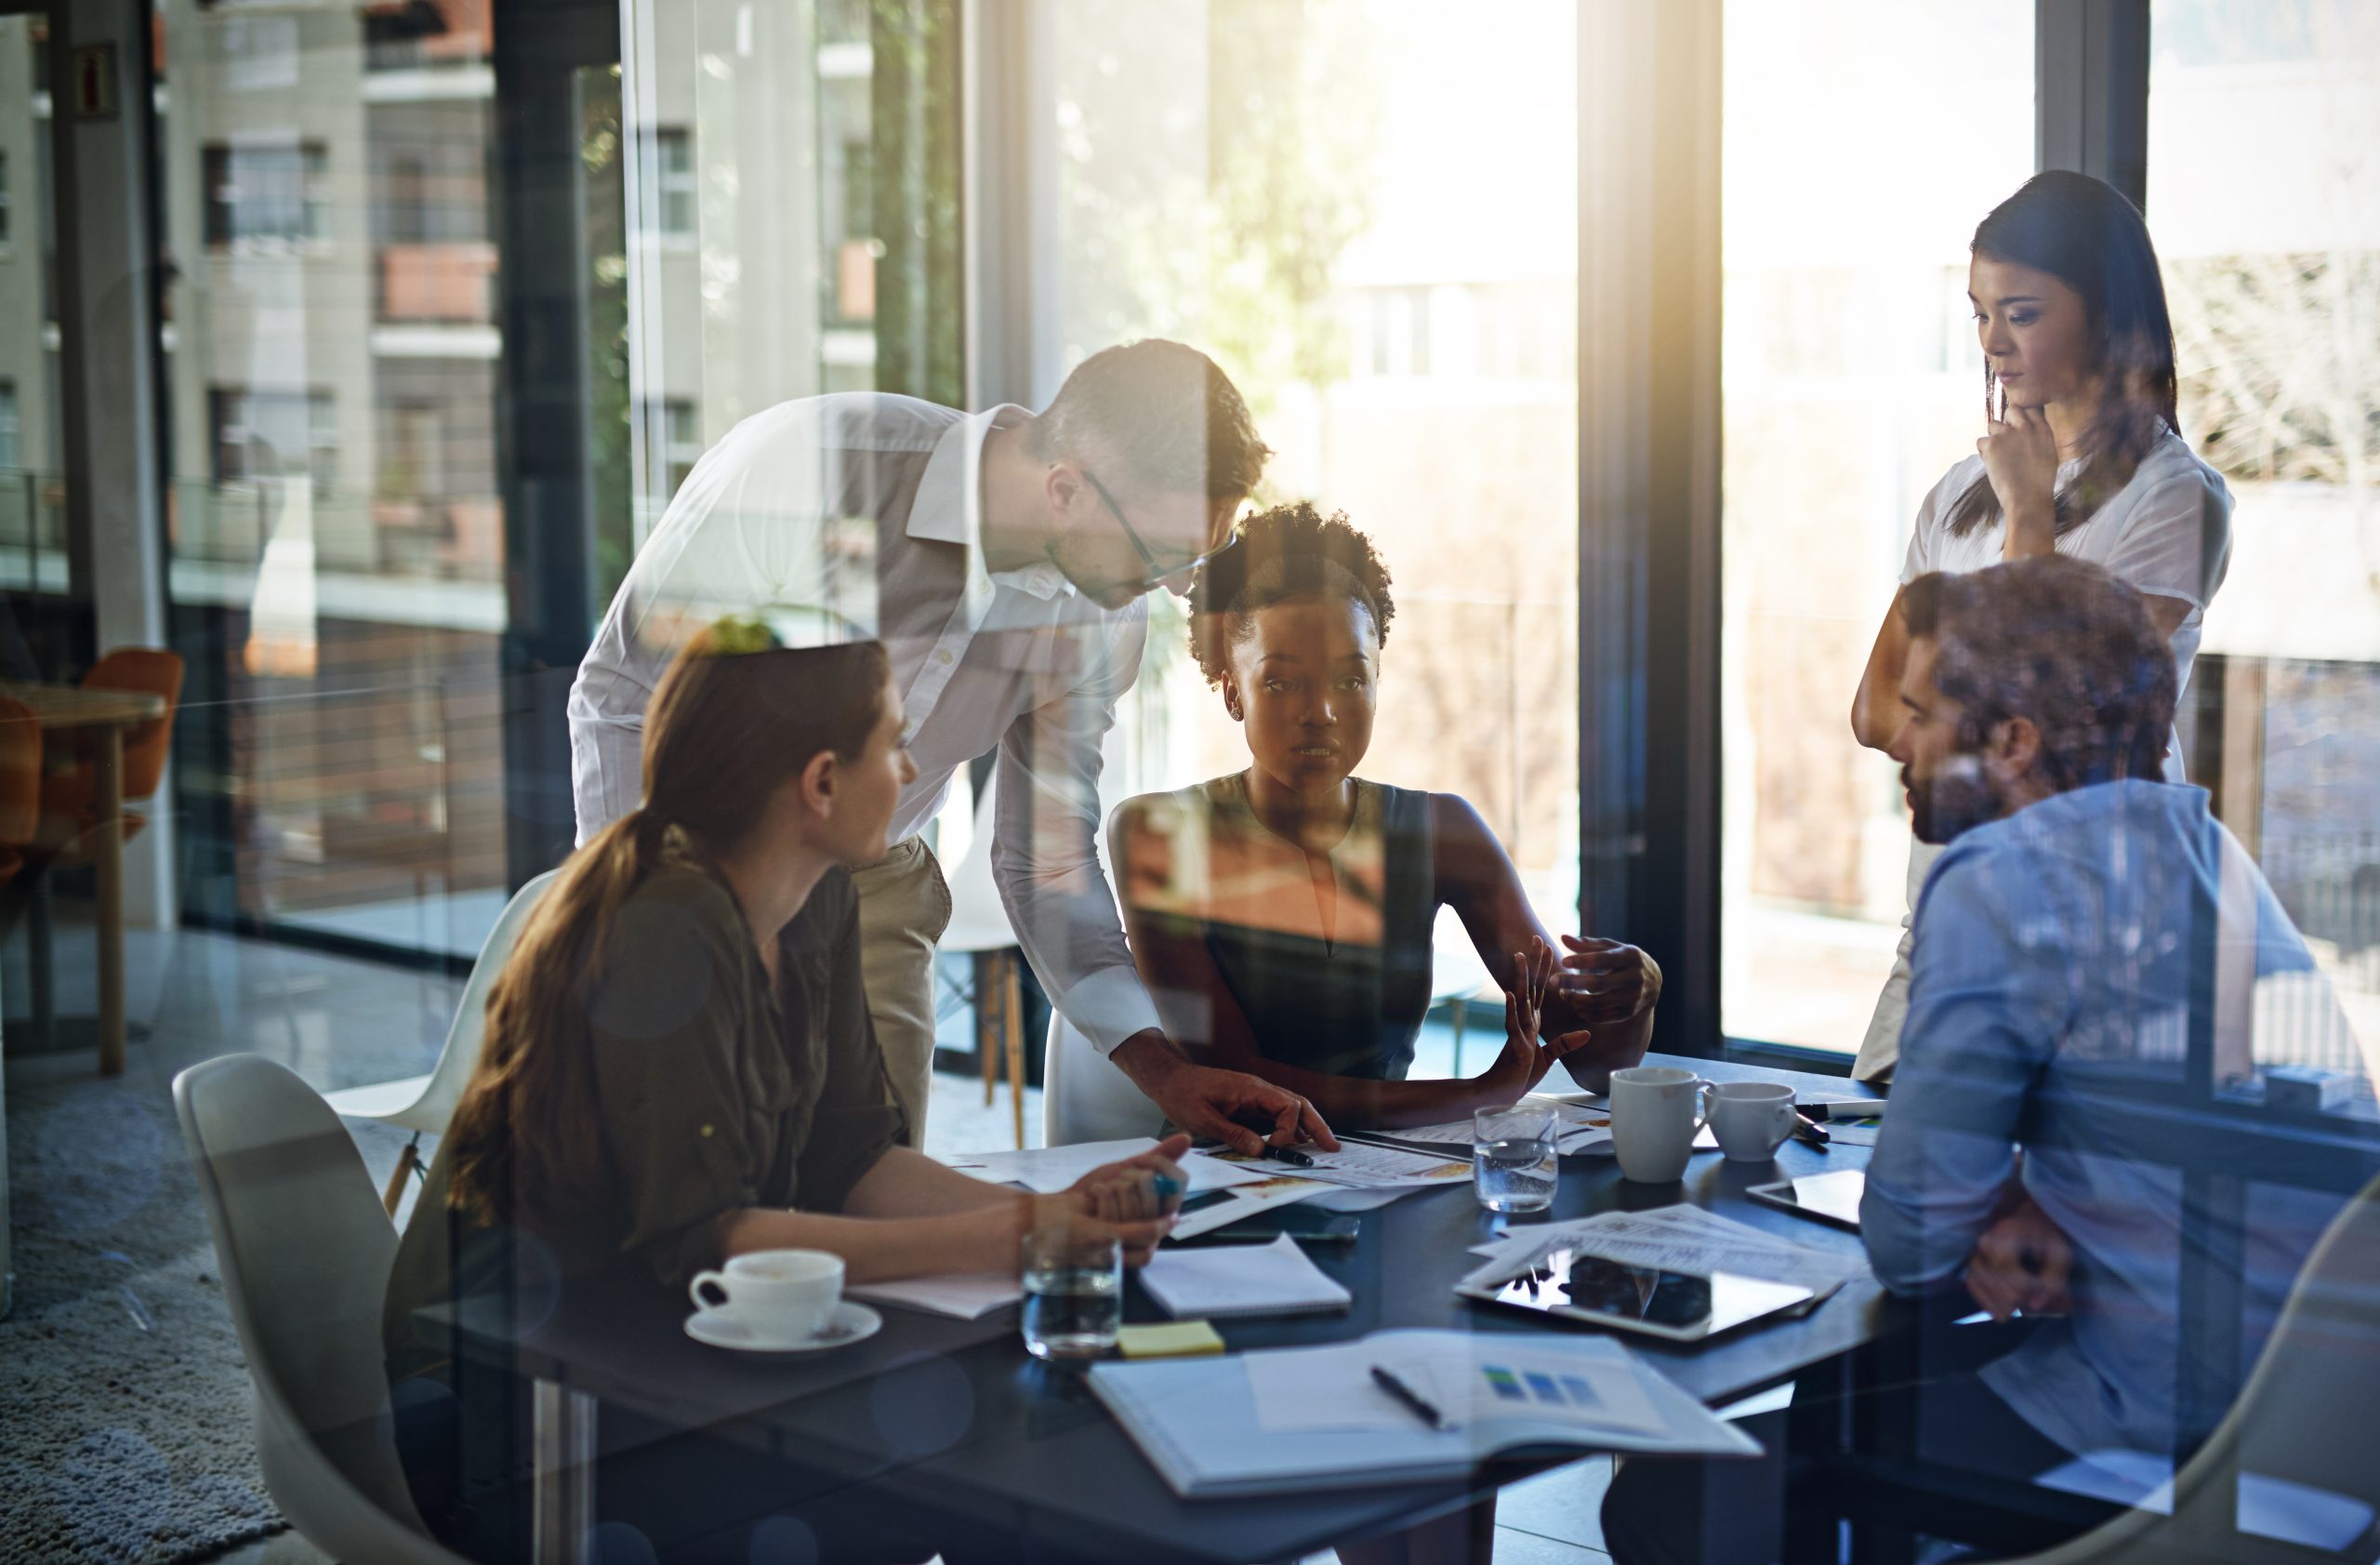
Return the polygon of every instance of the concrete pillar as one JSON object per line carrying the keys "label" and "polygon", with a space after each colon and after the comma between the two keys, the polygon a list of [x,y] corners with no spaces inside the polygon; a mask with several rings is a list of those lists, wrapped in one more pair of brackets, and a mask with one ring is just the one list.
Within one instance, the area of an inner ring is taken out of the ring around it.
{"label": "concrete pillar", "polygon": [[[144,8],[133,0],[65,0],[53,57],[53,126],[57,139],[59,248],[68,519],[95,613],[97,650],[168,644],[160,452],[155,267],[158,253],[150,192],[152,113],[149,81],[149,29]],[[135,927],[171,928],[178,912],[169,779],[147,813],[150,827],[126,847],[125,878],[126,922]]]}

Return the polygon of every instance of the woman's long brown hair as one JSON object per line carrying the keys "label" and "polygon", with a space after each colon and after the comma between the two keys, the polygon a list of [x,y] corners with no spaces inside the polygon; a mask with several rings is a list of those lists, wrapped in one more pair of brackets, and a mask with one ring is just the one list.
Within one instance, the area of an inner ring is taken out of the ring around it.
{"label": "woman's long brown hair", "polygon": [[823,750],[855,759],[882,714],[888,663],[881,643],[865,641],[834,647],[725,652],[719,647],[738,638],[705,630],[678,657],[648,706],[643,753],[644,804],[612,823],[571,855],[540,902],[490,995],[483,1052],[450,1121],[449,1206],[475,1222],[538,1226],[576,1201],[602,1199],[608,1184],[590,1070],[588,1001],[603,976],[603,957],[614,921],[634,890],[659,861],[665,834],[680,829],[695,853],[711,858],[731,851],[761,816],[776,791]]}

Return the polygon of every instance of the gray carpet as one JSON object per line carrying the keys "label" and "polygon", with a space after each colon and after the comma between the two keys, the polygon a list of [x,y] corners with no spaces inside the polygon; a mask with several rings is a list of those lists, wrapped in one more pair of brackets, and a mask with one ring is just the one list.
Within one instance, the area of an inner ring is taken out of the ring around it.
{"label": "gray carpet", "polygon": [[249,1379],[214,1268],[214,1253],[177,1126],[137,1070],[112,1081],[65,1078],[39,1083],[13,1071],[7,1096],[7,1135],[14,1212],[15,1309],[0,1329],[0,1565],[56,1565],[65,1561],[151,1565],[199,1558],[286,1527],[265,1495],[252,1444]]}

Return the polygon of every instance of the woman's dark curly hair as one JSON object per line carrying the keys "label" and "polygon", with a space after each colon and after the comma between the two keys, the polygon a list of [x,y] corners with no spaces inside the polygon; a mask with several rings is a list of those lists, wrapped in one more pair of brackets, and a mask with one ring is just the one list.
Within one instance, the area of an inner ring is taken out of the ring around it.
{"label": "woman's dark curly hair", "polygon": [[1395,610],[1388,571],[1368,537],[1350,524],[1342,511],[1325,517],[1310,502],[1301,501],[1271,509],[1245,522],[1233,544],[1198,570],[1190,594],[1191,644],[1194,657],[1210,685],[1220,685],[1227,668],[1228,647],[1249,635],[1253,612],[1285,602],[1315,598],[1342,598],[1362,605],[1383,645]]}

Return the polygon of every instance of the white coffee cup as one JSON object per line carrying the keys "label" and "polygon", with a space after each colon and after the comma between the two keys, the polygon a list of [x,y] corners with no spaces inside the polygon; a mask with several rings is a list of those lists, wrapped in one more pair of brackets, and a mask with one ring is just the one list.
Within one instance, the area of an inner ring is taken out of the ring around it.
{"label": "white coffee cup", "polygon": [[730,1258],[721,1268],[701,1271],[689,1283],[694,1305],[743,1326],[760,1341],[797,1342],[815,1336],[840,1298],[845,1274],[844,1259],[827,1252],[800,1249],[782,1249],[748,1253]]}
{"label": "white coffee cup", "polygon": [[1666,1183],[1679,1179],[1687,1165],[1696,1135],[1709,1117],[1707,1102],[1712,1085],[1690,1071],[1674,1068],[1637,1067],[1613,1072],[1609,1095],[1614,1148],[1624,1176],[1639,1182]]}
{"label": "white coffee cup", "polygon": [[1752,1162],[1767,1162],[1794,1128],[1794,1093],[1789,1086],[1757,1081],[1734,1081],[1716,1084],[1709,1110],[1710,1123],[1727,1160]]}

